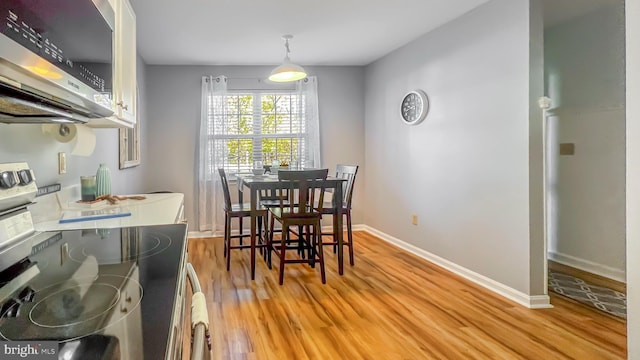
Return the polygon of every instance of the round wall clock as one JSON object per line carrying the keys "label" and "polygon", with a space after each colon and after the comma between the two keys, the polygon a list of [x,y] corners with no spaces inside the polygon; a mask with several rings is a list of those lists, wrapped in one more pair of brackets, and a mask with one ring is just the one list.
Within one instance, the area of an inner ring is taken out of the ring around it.
{"label": "round wall clock", "polygon": [[401,105],[401,115],[403,122],[409,125],[414,125],[418,124],[425,119],[429,109],[429,103],[428,98],[425,92],[421,90],[413,90],[406,94],[403,98]]}

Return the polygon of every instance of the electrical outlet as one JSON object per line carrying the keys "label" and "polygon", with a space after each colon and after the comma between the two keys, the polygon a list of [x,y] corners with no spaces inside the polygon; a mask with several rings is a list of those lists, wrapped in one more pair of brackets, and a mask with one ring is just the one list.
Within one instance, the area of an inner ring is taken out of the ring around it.
{"label": "electrical outlet", "polygon": [[559,155],[575,155],[575,144],[573,143],[560,143],[559,146]]}
{"label": "electrical outlet", "polygon": [[412,214],[412,224],[414,225],[418,225],[418,216],[414,214],[413,216]]}
{"label": "electrical outlet", "polygon": [[66,174],[66,154],[63,152],[59,152],[58,155],[58,170],[59,174]]}

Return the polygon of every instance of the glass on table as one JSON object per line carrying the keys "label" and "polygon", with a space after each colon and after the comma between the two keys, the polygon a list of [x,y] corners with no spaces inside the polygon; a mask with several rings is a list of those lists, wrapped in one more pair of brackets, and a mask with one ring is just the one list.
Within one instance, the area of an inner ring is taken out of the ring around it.
{"label": "glass on table", "polygon": [[96,176],[92,174],[92,176],[80,176],[81,188],[81,201],[94,201],[96,198],[97,189]]}
{"label": "glass on table", "polygon": [[254,160],[252,172],[254,175],[260,175],[264,174],[264,171],[263,162],[259,160],[256,160],[255,162]]}

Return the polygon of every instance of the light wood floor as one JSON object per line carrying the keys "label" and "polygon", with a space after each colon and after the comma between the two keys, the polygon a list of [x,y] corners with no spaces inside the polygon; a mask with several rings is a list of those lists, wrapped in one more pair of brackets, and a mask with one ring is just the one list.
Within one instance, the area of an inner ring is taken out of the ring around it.
{"label": "light wood floor", "polygon": [[552,296],[553,309],[531,310],[496,295],[439,267],[390,245],[366,232],[355,232],[356,267],[345,266],[345,276],[337,275],[336,259],[329,246],[325,250],[327,265],[327,285],[321,285],[319,270],[298,264],[287,264],[284,285],[279,287],[276,266],[271,271],[259,258],[255,282],[249,279],[249,250],[232,252],[231,272],[225,271],[222,238],[190,239],[189,258],[199,276],[208,303],[214,359],[517,359],[626,359],[626,324],[564,298]]}

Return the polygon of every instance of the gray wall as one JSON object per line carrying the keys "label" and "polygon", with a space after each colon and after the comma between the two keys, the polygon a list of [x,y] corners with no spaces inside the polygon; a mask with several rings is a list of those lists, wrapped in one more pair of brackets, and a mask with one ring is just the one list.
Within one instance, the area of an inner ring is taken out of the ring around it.
{"label": "gray wall", "polygon": [[[530,78],[530,43],[529,0],[494,0],[429,33],[370,65],[366,68],[365,207],[365,223],[377,229],[466,268],[527,294],[541,294],[544,286],[540,283],[532,291],[530,268],[530,210],[529,206]],[[399,103],[405,92],[417,88],[425,90],[430,97],[431,107],[428,117],[421,125],[410,127],[400,122]],[[418,226],[411,226],[411,214],[418,214]],[[542,89],[542,66],[539,70],[539,97]],[[533,42],[541,44],[542,29],[537,37]]]}
{"label": "gray wall", "polygon": [[[551,259],[621,281],[625,280],[625,141],[624,1],[619,1],[617,5],[604,7],[581,17],[545,30],[545,63],[546,93],[553,99],[553,115],[549,119],[552,152],[549,189],[553,206],[549,229],[549,250]],[[574,156],[558,156],[558,143],[574,143],[576,151]]]}
{"label": "gray wall", "polygon": [[[20,124],[0,124],[0,163],[26,161],[36,176],[36,183],[40,186],[57,183],[67,186],[79,184],[79,176],[95,174],[100,163],[106,163],[112,173],[112,192],[119,194],[127,194],[145,191],[141,167],[119,170],[119,138],[117,129],[96,129],[96,147],[92,155],[88,157],[83,157],[71,155],[72,145],[57,142],[51,136],[43,134],[40,125]],[[138,56],[138,81],[142,96],[141,103],[142,128],[141,135],[142,144],[146,143],[144,94],[146,86],[145,65],[142,59]],[[67,173],[62,175],[57,174],[58,152],[67,152]]]}
{"label": "gray wall", "polygon": [[[197,230],[195,214],[197,210],[196,191],[196,150],[201,106],[201,76],[206,75],[225,75],[230,78],[265,78],[273,67],[261,66],[148,66],[149,147],[143,161],[147,167],[145,171],[145,182],[151,190],[167,190],[184,193],[186,216],[192,230]],[[332,170],[337,163],[364,165],[364,69],[360,67],[308,67],[309,74],[318,76],[318,88],[321,136],[321,149],[323,166]],[[357,181],[357,185],[354,195],[354,222],[359,224],[362,220],[364,187],[362,175]],[[234,88],[230,80],[229,89]]]}

